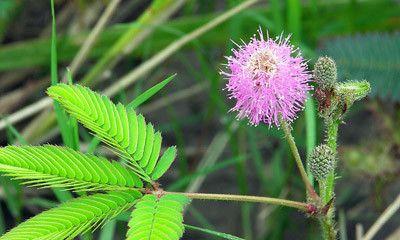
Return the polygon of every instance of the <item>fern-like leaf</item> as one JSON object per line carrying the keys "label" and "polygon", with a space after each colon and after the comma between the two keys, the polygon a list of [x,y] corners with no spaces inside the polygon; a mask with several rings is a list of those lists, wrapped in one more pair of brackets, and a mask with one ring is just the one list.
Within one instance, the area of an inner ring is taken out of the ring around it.
{"label": "fern-like leaf", "polygon": [[110,192],[106,194],[97,194],[78,198],[64,203],[57,207],[44,212],[28,220],[14,228],[0,238],[0,240],[28,240],[32,239],[39,240],[52,240],[73,239],[79,234],[86,232],[91,229],[95,229],[114,217],[132,207],[141,195],[138,191],[127,191],[121,192]]}
{"label": "fern-like leaf", "polygon": [[320,52],[331,57],[336,61],[338,69],[338,74],[341,80],[346,80],[347,78],[360,80],[365,79],[370,82],[372,91],[371,96],[386,100],[395,101],[400,102],[400,83],[399,79],[400,73],[400,42],[400,31],[393,33],[374,33],[352,36],[341,37],[326,41],[322,46]]}
{"label": "fern-like leaf", "polygon": [[[120,102],[116,105],[108,98],[92,91],[88,88],[78,85],[73,85],[59,84],[49,88],[48,91],[49,96],[56,100],[74,117],[86,127],[92,131],[104,142],[119,152],[124,159],[129,159],[130,167],[145,181],[150,182],[159,177],[168,169],[175,157],[175,150],[167,150],[168,155],[158,160],[160,154],[162,139],[160,131],[156,133],[152,124],[147,124],[144,117],[136,114],[132,109],[127,110]],[[153,174],[156,168],[157,174]],[[163,172],[159,169],[166,170]],[[163,166],[158,166],[159,163]]]}
{"label": "fern-like leaf", "polygon": [[125,190],[135,187],[141,188],[143,184],[134,172],[125,168],[118,162],[110,162],[106,159],[90,155],[86,155],[65,147],[61,147],[49,145],[43,146],[11,146],[0,148],[0,171],[13,178],[21,180],[27,185],[39,187],[58,187],[78,191],[117,190]]}
{"label": "fern-like leaf", "polygon": [[129,228],[127,235],[127,240],[178,240],[183,234],[184,229],[182,212],[185,205],[189,203],[189,199],[185,195],[172,194],[168,194],[159,198],[154,195],[146,195],[137,203],[132,213],[131,218],[128,224]]}

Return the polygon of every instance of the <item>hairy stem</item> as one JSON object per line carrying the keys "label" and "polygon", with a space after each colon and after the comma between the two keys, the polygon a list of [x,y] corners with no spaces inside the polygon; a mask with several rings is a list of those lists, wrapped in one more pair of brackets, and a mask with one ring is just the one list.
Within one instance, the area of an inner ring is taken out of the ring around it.
{"label": "hairy stem", "polygon": [[[335,209],[333,203],[332,205],[324,218],[321,219],[321,225],[324,235],[325,239],[333,240],[336,239],[336,235],[334,215]],[[326,142],[329,147],[336,153],[337,149],[337,145],[338,129],[340,122],[340,120],[329,120],[326,122],[327,128],[327,135]],[[321,189],[321,195],[323,203],[327,203],[331,200],[334,195],[334,188],[335,174],[334,169],[328,176],[326,180],[320,185]]]}
{"label": "hairy stem", "polygon": [[280,122],[283,130],[285,134],[285,137],[288,143],[293,156],[295,160],[304,184],[305,184],[307,191],[310,195],[310,196],[314,198],[318,197],[308,177],[302,162],[298,149],[294,140],[294,138],[291,133],[291,130],[287,122],[280,118]]}
{"label": "hairy stem", "polygon": [[323,233],[324,239],[327,240],[336,240],[336,231],[333,223],[326,217],[325,217],[321,219],[320,222]]}
{"label": "hairy stem", "polygon": [[[337,142],[339,121],[329,121],[327,124],[327,137],[326,142],[327,140],[327,144],[336,154],[337,148]],[[334,187],[334,182],[335,174],[333,170],[328,176],[326,180],[325,189],[325,193],[324,202],[327,203],[333,197]]]}
{"label": "hairy stem", "polygon": [[304,211],[308,211],[308,204],[306,203],[288,200],[284,199],[264,197],[258,196],[241,195],[221,194],[194,193],[172,192],[162,192],[165,194],[181,194],[187,196],[188,198],[195,199],[208,200],[227,201],[250,202],[260,203],[271,204],[289,207],[295,208]]}

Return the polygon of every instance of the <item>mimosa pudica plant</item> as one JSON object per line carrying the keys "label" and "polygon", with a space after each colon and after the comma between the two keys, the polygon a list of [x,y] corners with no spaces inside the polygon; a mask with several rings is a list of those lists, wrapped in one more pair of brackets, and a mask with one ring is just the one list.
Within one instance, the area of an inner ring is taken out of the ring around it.
{"label": "mimosa pudica plant", "polygon": [[[162,134],[140,114],[130,107],[114,103],[107,97],[97,93],[84,86],[68,84],[56,84],[46,91],[66,112],[94,134],[117,154],[121,161],[116,161],[58,146],[49,145],[39,146],[8,146],[0,149],[0,171],[5,175],[17,179],[26,185],[42,188],[60,188],[84,194],[57,207],[41,213],[22,223],[5,234],[0,239],[72,239],[79,235],[102,226],[108,221],[123,212],[131,211],[126,239],[136,240],[163,239],[176,240],[182,237],[184,231],[183,210],[193,199],[252,202],[267,204],[274,204],[294,208],[319,221],[325,239],[336,239],[334,199],[335,169],[337,159],[336,152],[338,127],[343,121],[344,116],[354,102],[366,96],[370,90],[368,82],[360,81],[338,82],[335,62],[326,56],[317,60],[313,72],[307,70],[307,62],[301,55],[300,51],[291,45],[288,38],[281,36],[276,39],[265,37],[259,30],[259,38],[253,37],[249,43],[238,47],[228,59],[227,69],[221,73],[228,80],[226,89],[236,102],[232,110],[237,111],[239,119],[248,118],[250,125],[266,124],[283,130],[305,186],[305,201],[297,201],[259,196],[174,192],[169,192],[162,189],[158,181],[170,167],[176,156],[176,147],[168,147],[162,152]],[[311,82],[315,82],[315,97],[319,106],[319,112],[326,125],[326,137],[324,143],[314,149],[307,163],[318,184],[314,184],[307,173],[291,132],[291,124],[303,108],[308,92],[312,90]]]}

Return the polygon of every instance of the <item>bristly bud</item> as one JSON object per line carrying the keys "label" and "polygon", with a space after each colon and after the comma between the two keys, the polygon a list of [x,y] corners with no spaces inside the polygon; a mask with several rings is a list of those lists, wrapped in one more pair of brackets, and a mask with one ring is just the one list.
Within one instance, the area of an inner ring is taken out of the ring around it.
{"label": "bristly bud", "polygon": [[370,93],[371,89],[370,84],[368,81],[364,80],[362,81],[351,81],[338,84],[337,89],[337,94],[342,97],[342,98],[346,103],[349,108],[355,101],[356,101],[360,100],[365,97]]}
{"label": "bristly bud", "polygon": [[318,85],[318,87],[324,90],[328,90],[333,89],[337,81],[337,70],[335,61],[331,58],[324,56],[326,57],[320,57],[315,64],[314,67],[313,75],[314,79]]}
{"label": "bristly bud", "polygon": [[308,164],[312,174],[319,181],[326,179],[329,173],[333,171],[336,165],[336,155],[334,151],[328,146],[324,144],[316,147],[311,154],[308,159]]}

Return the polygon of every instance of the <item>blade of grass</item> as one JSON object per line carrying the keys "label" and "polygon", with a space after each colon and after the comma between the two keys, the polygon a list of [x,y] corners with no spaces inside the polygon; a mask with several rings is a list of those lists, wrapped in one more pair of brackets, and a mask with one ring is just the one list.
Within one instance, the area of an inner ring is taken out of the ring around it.
{"label": "blade of grass", "polygon": [[202,227],[212,230],[216,229],[215,228],[204,216],[201,212],[194,207],[192,206],[194,205],[189,205],[188,207],[188,211],[190,215],[192,215],[194,219],[202,225]]}
{"label": "blade of grass", "polygon": [[137,97],[125,107],[130,108],[134,109],[145,102],[161,90],[170,82],[175,78],[176,74],[170,76],[161,82],[155,85],[141,94]]}
{"label": "blade of grass", "polygon": [[[51,45],[51,84],[54,85],[58,83],[57,62],[57,47],[56,24],[54,6],[54,0],[50,0],[51,6],[52,24]],[[54,102],[54,107],[58,123],[64,143],[68,146],[73,148],[73,147],[77,148],[77,146],[74,146],[73,140],[72,131],[68,123],[69,121],[68,117],[64,111],[62,110],[60,105],[56,102]],[[54,193],[60,202],[64,202],[68,200],[72,199],[72,193],[58,189],[54,189]]]}
{"label": "blade of grass", "polygon": [[11,134],[14,136],[18,143],[25,145],[29,145],[29,144],[18,131],[14,126],[9,123],[6,117],[4,119],[7,123],[7,129],[10,133]]}
{"label": "blade of grass", "polygon": [[[70,139],[71,143],[70,143],[69,147],[75,150],[78,150],[79,148],[79,139],[78,124],[76,119],[70,116],[69,116],[64,112],[68,122],[70,133]],[[66,75],[68,84],[73,84],[72,73],[67,67],[67,71]]]}
{"label": "blade of grass", "polygon": [[[76,150],[79,149],[78,148],[74,134],[75,132],[73,128],[70,124],[70,120],[65,112],[58,103],[54,101],[53,106],[54,104],[54,109],[56,116],[57,122],[60,129],[61,134],[64,144]],[[54,0],[51,0],[52,27],[51,40],[51,62],[50,66],[51,70],[51,85],[55,85],[58,84],[57,56],[57,43],[56,28],[56,24],[54,8]]]}
{"label": "blade of grass", "polygon": [[218,237],[223,239],[234,240],[243,240],[245,239],[241,238],[228,234],[211,230],[198,227],[190,225],[184,224],[186,229],[188,230],[192,230],[204,233],[209,235],[212,236]]}

